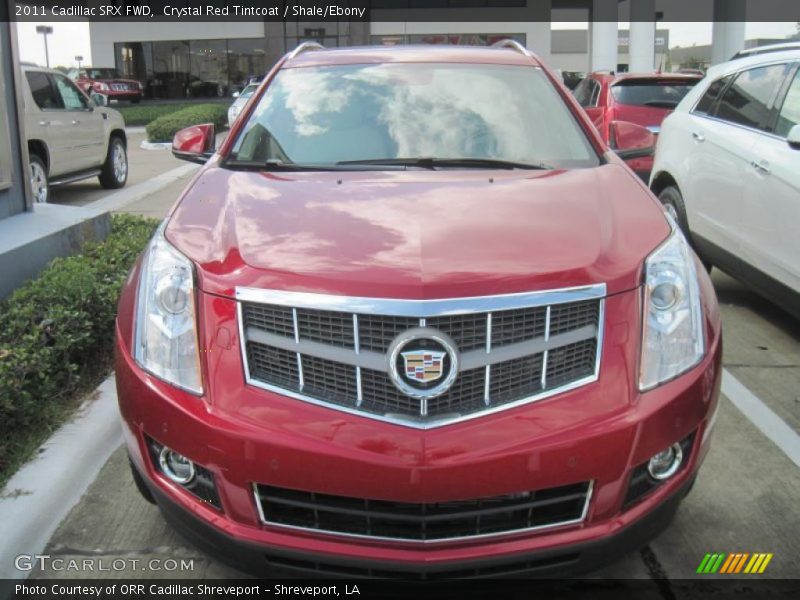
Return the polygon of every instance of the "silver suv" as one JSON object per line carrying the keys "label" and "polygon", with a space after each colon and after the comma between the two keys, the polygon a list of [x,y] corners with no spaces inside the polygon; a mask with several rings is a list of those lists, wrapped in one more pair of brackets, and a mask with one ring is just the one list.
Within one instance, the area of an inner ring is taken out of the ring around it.
{"label": "silver suv", "polygon": [[50,195],[50,187],[97,176],[102,186],[110,189],[123,187],[127,181],[128,169],[124,120],[119,112],[104,106],[97,106],[65,75],[57,71],[34,66],[22,66],[26,84],[23,91],[25,111],[25,127],[30,158],[30,175],[35,202],[48,202]]}

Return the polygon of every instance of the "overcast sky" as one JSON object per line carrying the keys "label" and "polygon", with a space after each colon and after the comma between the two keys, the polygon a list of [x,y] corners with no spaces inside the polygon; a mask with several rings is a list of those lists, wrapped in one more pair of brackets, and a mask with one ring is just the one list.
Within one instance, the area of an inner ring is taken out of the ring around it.
{"label": "overcast sky", "polygon": [[[78,54],[84,57],[84,64],[91,65],[91,54],[89,40],[89,27],[87,22],[35,23],[21,23],[17,24],[21,60],[45,65],[44,43],[41,34],[36,34],[36,25],[41,24],[48,24],[54,27],[54,33],[48,36],[50,63],[53,67],[60,65],[68,67],[76,66],[74,58]],[[659,27],[670,29],[670,46],[690,46],[694,44],[707,44],[711,42],[712,32],[712,23],[688,22],[690,23],[659,23]],[[765,23],[746,23],[746,38],[782,38],[797,32],[796,23]],[[570,22],[565,23],[553,23],[553,28],[562,29],[587,28],[587,23]],[[628,23],[621,23],[620,27],[627,28]],[[110,64],[97,66],[115,66]]]}

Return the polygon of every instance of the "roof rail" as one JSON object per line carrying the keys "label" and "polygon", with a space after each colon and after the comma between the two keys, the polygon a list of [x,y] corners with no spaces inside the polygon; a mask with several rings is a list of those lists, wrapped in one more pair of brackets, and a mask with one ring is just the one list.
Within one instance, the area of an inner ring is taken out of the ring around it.
{"label": "roof rail", "polygon": [[515,40],[508,38],[497,41],[491,47],[500,48],[506,48],[514,50],[526,56],[532,56],[531,52],[525,47],[521,44]]}
{"label": "roof rail", "polygon": [[301,54],[305,52],[319,50],[324,50],[325,48],[322,44],[312,41],[307,41],[300,44],[293,50],[288,54],[287,59],[288,60],[292,59]]}
{"label": "roof rail", "polygon": [[800,49],[800,41],[795,41],[791,42],[779,43],[753,47],[741,50],[733,55],[730,60],[734,60],[740,58],[775,52],[797,49]]}

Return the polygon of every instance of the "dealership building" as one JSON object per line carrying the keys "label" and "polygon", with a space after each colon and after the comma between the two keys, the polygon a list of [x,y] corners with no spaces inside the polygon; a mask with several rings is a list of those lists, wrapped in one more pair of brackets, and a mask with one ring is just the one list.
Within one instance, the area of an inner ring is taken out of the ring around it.
{"label": "dealership building", "polygon": [[[225,96],[242,88],[250,77],[263,75],[284,53],[306,40],[318,41],[327,47],[426,43],[437,44],[490,44],[502,38],[514,38],[541,56],[549,65],[567,71],[613,70],[646,71],[664,67],[669,42],[667,30],[656,28],[659,20],[670,21],[669,10],[655,0],[538,0],[483,0],[453,1],[380,0],[373,2],[369,22],[246,21],[182,22],[178,28],[174,22],[90,22],[90,38],[93,67],[116,67],[121,74],[145,82],[148,96],[158,98]],[[741,49],[744,38],[744,0],[714,3],[714,17],[727,20],[714,24],[714,50],[721,60]],[[586,21],[586,29],[551,29],[551,21]],[[491,11],[491,20],[475,20],[481,10]],[[630,29],[618,29],[618,21],[631,20]],[[740,17],[742,22],[729,22]]]}

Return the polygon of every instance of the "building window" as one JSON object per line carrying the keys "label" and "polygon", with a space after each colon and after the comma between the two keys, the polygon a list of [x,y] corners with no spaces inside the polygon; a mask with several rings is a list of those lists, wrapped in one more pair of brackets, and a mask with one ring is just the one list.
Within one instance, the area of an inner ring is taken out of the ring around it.
{"label": "building window", "polygon": [[371,43],[377,45],[422,44],[445,45],[459,45],[488,46],[505,39],[515,40],[524,46],[526,42],[526,34],[520,33],[464,33],[460,34],[401,34],[375,35],[371,36]]}
{"label": "building window", "polygon": [[235,39],[124,42],[115,44],[115,58],[117,68],[123,76],[139,80],[144,84],[146,98],[184,98],[225,97],[244,88],[249,79],[263,77],[268,69],[264,38],[241,38]]}

